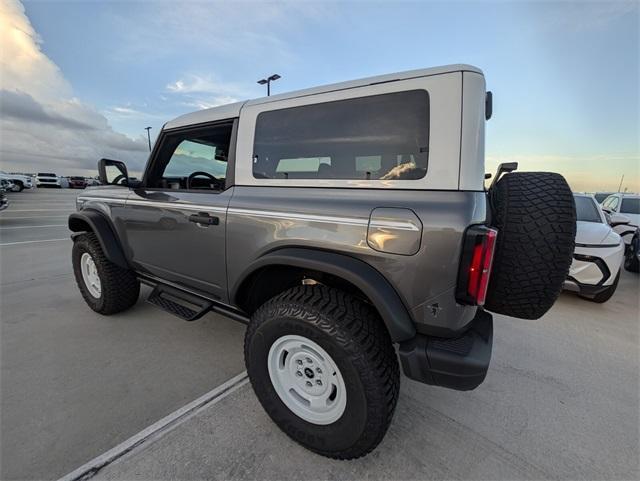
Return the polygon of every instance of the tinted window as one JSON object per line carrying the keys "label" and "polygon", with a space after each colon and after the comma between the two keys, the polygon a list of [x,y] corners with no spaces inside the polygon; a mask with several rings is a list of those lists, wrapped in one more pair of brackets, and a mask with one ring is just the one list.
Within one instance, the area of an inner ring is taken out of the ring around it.
{"label": "tinted window", "polygon": [[224,189],[224,183],[226,176],[228,155],[230,143],[232,124],[224,124],[186,132],[168,135],[163,141],[161,149],[155,162],[148,183],[150,187],[156,187],[174,189],[200,189],[219,190]]}
{"label": "tinted window", "polygon": [[419,179],[425,176],[427,168],[429,119],[429,97],[425,90],[415,90],[290,108],[260,113],[256,121],[253,173],[255,178],[308,179]]}
{"label": "tinted window", "polygon": [[619,198],[617,197],[612,197],[611,200],[608,205],[608,208],[614,210],[616,209],[619,203]]}
{"label": "tinted window", "polygon": [[640,198],[623,198],[622,201],[620,212],[624,214],[624,213],[635,214],[640,214]]}
{"label": "tinted window", "polygon": [[596,200],[599,203],[601,203],[611,194],[607,193],[595,193],[594,196]]}
{"label": "tinted window", "polygon": [[36,175],[40,176],[49,177],[56,177],[56,174],[52,173],[39,173]]}
{"label": "tinted window", "polygon": [[580,221],[603,223],[598,210],[598,208],[593,200],[590,197],[576,196],[573,198],[575,199],[577,220]]}

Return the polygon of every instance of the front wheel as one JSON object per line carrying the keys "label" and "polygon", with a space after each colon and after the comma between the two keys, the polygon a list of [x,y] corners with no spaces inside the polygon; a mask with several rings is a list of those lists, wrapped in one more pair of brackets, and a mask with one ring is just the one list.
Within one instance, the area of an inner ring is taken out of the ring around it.
{"label": "front wheel", "polygon": [[138,301],[140,285],[133,271],[122,268],[108,260],[104,254],[97,237],[92,233],[86,233],[75,237],[72,253],[72,260],[74,273],[77,284],[85,301],[92,310],[104,315],[108,315],[123,311],[131,307]]}
{"label": "front wheel", "polygon": [[399,392],[399,367],[391,339],[381,319],[369,305],[341,291],[323,285],[295,287],[268,301],[253,315],[245,336],[245,362],[254,391],[265,410],[277,425],[290,437],[310,450],[325,456],[340,459],[351,459],[365,455],[375,448],[385,435],[393,415]]}
{"label": "front wheel", "polygon": [[13,191],[16,192],[22,192],[22,191],[24,188],[22,184],[20,183],[16,183],[13,188]]}

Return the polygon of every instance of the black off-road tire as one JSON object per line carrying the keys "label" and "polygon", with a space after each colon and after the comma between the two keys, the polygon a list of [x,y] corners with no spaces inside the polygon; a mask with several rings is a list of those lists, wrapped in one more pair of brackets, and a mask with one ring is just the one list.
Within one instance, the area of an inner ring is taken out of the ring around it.
{"label": "black off-road tire", "polygon": [[17,182],[15,185],[14,191],[17,192],[22,192],[24,188],[23,184],[21,182]]}
{"label": "black off-road tire", "polygon": [[612,297],[616,290],[619,282],[620,274],[620,269],[617,274],[612,285],[607,287],[605,290],[593,296],[589,296],[579,295],[583,298],[591,301],[597,303],[604,303],[608,301]]}
{"label": "black off-road tire", "polygon": [[[254,313],[246,333],[244,347],[246,367],[255,393],[265,410],[276,424],[291,438],[305,447],[321,455],[337,459],[352,459],[365,455],[374,449],[383,438],[391,422],[399,393],[399,366],[391,339],[382,321],[371,306],[337,289],[319,285],[295,287],[269,300]],[[286,335],[302,336],[318,344],[331,356],[342,374],[346,387],[346,407],[341,417],[331,424],[321,425],[311,423],[297,416],[282,402],[271,382],[267,364],[269,350],[275,341]]]}
{"label": "black off-road tire", "polygon": [[[104,315],[114,314],[125,310],[133,306],[139,298],[140,284],[132,270],[124,269],[109,261],[104,254],[97,238],[94,233],[86,233],[75,237],[72,253],[74,275],[78,286],[85,301],[92,310]],[[98,299],[92,295],[85,284],[80,267],[80,259],[84,253],[90,254],[96,266],[100,280],[101,288],[101,294]]]}
{"label": "black off-road tire", "polygon": [[560,174],[543,172],[523,172],[504,175],[491,190],[489,195],[492,212],[492,224],[499,230],[485,308],[493,312],[524,319],[538,319],[548,311],[560,294],[571,264],[575,245],[576,223],[575,203],[572,192],[565,179]]}
{"label": "black off-road tire", "polygon": [[636,273],[640,271],[640,263],[637,257],[637,253],[640,248],[640,237],[636,234],[635,234],[629,246],[625,251],[624,266],[625,270]]}

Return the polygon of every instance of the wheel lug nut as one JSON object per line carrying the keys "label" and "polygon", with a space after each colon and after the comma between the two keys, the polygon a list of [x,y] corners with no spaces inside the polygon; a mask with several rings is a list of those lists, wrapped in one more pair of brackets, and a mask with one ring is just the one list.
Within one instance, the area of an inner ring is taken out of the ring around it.
{"label": "wheel lug nut", "polygon": [[296,374],[299,378],[300,377],[303,375],[302,372],[298,371],[297,370]]}
{"label": "wheel lug nut", "polygon": [[303,361],[299,359],[300,360],[298,360],[295,362],[299,365],[302,365],[303,363]]}
{"label": "wheel lug nut", "polygon": [[312,359],[307,357],[306,360],[307,363],[312,363]]}
{"label": "wheel lug nut", "polygon": [[321,368],[317,367],[319,368],[316,368],[316,372],[319,374],[322,374],[322,372]]}
{"label": "wheel lug nut", "polygon": [[316,379],[316,384],[320,386],[322,385],[322,381],[318,379],[317,381]]}
{"label": "wheel lug nut", "polygon": [[306,384],[309,388],[310,387],[312,386],[312,383],[309,381],[307,381]]}

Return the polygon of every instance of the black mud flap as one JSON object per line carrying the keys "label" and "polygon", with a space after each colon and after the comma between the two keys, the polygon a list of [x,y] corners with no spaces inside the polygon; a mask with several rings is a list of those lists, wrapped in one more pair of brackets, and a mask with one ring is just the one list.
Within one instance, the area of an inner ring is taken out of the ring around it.
{"label": "black mud flap", "polygon": [[399,353],[404,373],[408,378],[424,383],[464,391],[474,389],[482,383],[485,378],[490,362],[492,348],[493,322],[491,314],[479,309],[469,328],[462,336],[455,338],[439,338],[422,335],[418,335],[411,340],[401,343]]}

